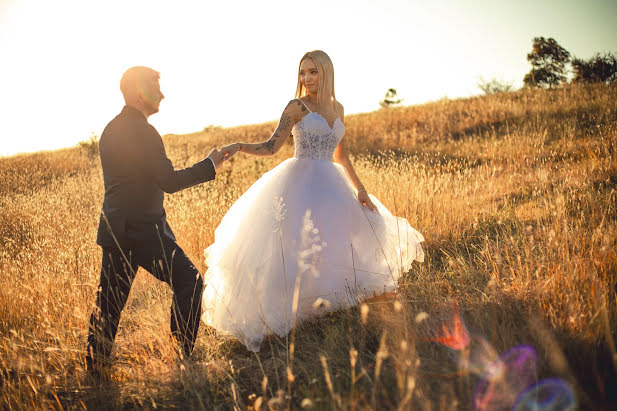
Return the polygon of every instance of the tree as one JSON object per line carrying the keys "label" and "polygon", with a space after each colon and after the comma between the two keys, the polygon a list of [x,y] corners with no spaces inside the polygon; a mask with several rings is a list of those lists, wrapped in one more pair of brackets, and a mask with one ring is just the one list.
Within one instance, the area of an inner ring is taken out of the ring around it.
{"label": "tree", "polygon": [[392,88],[390,88],[386,93],[385,98],[379,102],[380,106],[384,108],[394,107],[400,105],[404,99],[398,98],[396,89]]}
{"label": "tree", "polygon": [[566,80],[566,66],[570,59],[570,53],[562,47],[552,38],[537,37],[533,39],[533,50],[527,56],[527,60],[532,64],[532,70],[524,76],[523,82],[526,86],[537,87],[552,87],[557,86]]}
{"label": "tree", "polygon": [[486,95],[490,95],[510,91],[512,88],[512,82],[504,82],[494,78],[491,80],[485,80],[484,78],[480,77],[477,85]]}
{"label": "tree", "polygon": [[613,54],[611,52],[602,54],[598,53],[587,61],[577,58],[573,59],[572,63],[574,74],[573,82],[586,82],[588,83],[601,82],[609,84],[617,81],[617,57]]}

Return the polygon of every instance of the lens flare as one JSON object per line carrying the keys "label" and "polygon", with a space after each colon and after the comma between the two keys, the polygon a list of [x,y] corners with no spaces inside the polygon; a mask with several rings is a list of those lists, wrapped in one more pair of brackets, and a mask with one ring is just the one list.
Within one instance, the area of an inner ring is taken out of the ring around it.
{"label": "lens flare", "polygon": [[576,409],[576,398],[571,386],[561,379],[545,379],[530,387],[520,395],[513,409],[515,411],[570,411]]}
{"label": "lens flare", "polygon": [[461,351],[458,361],[459,370],[471,373],[475,375],[483,377],[488,372],[494,372],[496,366],[500,365],[499,354],[485,338],[479,335],[473,334],[470,337],[469,343],[465,350]]}
{"label": "lens flare", "polygon": [[457,302],[455,300],[454,305],[454,317],[451,324],[444,324],[442,327],[441,334],[436,338],[430,340],[430,341],[437,342],[454,350],[463,350],[470,344],[470,335],[460,316]]}
{"label": "lens flare", "polygon": [[511,409],[520,393],[536,381],[536,372],[537,356],[535,350],[529,346],[523,345],[511,349],[502,355],[492,363],[488,365],[476,388],[474,395],[474,406],[476,410],[485,411]]}
{"label": "lens flare", "polygon": [[[575,410],[577,404],[574,392],[567,383],[559,379],[545,379],[537,384],[537,355],[533,346],[521,345],[513,348],[501,355],[493,347],[483,336],[469,333],[461,317],[457,302],[453,302],[453,312],[448,312],[435,316],[422,312],[416,316],[417,331],[431,336],[424,341],[436,342],[452,350],[447,352],[457,362],[458,372],[449,371],[448,375],[456,375],[473,374],[480,377],[472,399],[474,409],[480,411],[513,410],[518,411],[540,411]],[[435,371],[434,365],[428,364],[431,371]],[[431,321],[436,317],[438,321]],[[428,366],[425,360],[424,367]]]}

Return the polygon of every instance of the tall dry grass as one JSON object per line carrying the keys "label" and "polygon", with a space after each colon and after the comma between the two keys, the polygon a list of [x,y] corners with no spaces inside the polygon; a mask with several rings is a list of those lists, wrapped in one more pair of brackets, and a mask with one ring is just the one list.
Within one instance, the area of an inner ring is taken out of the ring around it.
{"label": "tall dry grass", "polygon": [[[0,402],[3,408],[232,408],[471,409],[478,375],[456,366],[454,351],[433,341],[443,322],[452,318],[452,301],[456,301],[469,331],[486,339],[497,354],[524,343],[538,352],[538,377],[560,377],[572,386],[582,409],[612,409],[617,403],[616,325],[617,233],[617,88],[602,86],[570,86],[555,90],[527,90],[491,96],[438,102],[347,117],[346,140],[363,183],[394,213],[404,217],[426,237],[426,260],[401,277],[398,297],[369,300],[364,307],[336,312],[297,328],[292,349],[289,339],[269,338],[258,355],[247,352],[237,341],[218,339],[211,330],[201,329],[192,362],[180,361],[168,337],[169,288],[139,271],[121,321],[111,382],[94,384],[84,379],[84,353],[88,319],[98,282],[100,252],[94,240],[103,191],[100,164],[87,145],[66,150],[0,159]],[[203,249],[213,241],[213,231],[228,208],[262,174],[292,154],[290,143],[275,158],[234,157],[213,181],[166,197],[169,220],[189,257],[204,271]],[[209,128],[198,134],[165,137],[168,151],[177,168],[201,159],[212,146],[237,140],[252,141],[267,139],[275,123],[226,129]]]}

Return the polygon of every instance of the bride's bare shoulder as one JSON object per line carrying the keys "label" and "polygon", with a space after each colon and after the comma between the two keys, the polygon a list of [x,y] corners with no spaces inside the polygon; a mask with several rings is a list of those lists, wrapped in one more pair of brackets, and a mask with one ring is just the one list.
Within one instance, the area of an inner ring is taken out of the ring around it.
{"label": "bride's bare shoulder", "polygon": [[303,102],[299,99],[294,99],[289,101],[283,113],[285,115],[292,119],[294,123],[298,121],[308,112],[307,108]]}

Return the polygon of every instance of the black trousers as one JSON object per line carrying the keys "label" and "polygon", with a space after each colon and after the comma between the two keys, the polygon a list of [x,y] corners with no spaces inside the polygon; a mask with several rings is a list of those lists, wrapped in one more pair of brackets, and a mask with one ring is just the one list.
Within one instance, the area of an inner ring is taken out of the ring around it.
{"label": "black trousers", "polygon": [[90,318],[86,364],[89,370],[94,371],[99,367],[109,365],[112,347],[117,331],[121,313],[124,307],[138,267],[144,268],[158,279],[169,284],[173,292],[173,299],[171,309],[171,332],[179,341],[186,356],[191,356],[200,323],[203,280],[198,271],[177,243],[171,239],[163,237],[158,245],[143,246],[128,250],[110,249],[103,249],[100,283],[96,299],[96,307]]}

